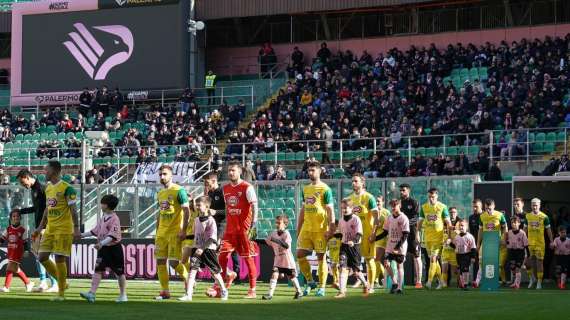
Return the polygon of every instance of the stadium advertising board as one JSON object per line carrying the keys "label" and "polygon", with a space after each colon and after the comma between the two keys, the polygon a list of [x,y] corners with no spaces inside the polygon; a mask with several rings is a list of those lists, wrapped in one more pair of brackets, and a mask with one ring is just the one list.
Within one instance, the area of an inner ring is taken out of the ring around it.
{"label": "stadium advertising board", "polygon": [[179,0],[98,0],[98,7],[101,9],[127,8],[131,7],[146,6],[165,5],[170,4],[174,4],[179,2]]}
{"label": "stadium advertising board", "polygon": [[[156,279],[156,261],[154,258],[154,249],[155,251],[154,239],[123,239],[122,241],[125,263],[125,273],[127,278],[132,279]],[[77,242],[73,244],[68,268],[69,276],[75,278],[90,278],[94,271],[97,251],[94,247],[96,241],[93,239],[85,239]],[[263,242],[258,242],[256,246],[256,253],[255,262],[259,274],[258,278],[265,281],[269,280],[271,276],[273,265],[273,250]],[[30,255],[22,261],[22,269],[30,276],[34,277],[38,276],[36,271],[34,257]],[[0,248],[0,276],[4,276],[7,262],[6,248]],[[247,267],[244,260],[240,258],[240,279],[247,279]],[[210,274],[205,268],[198,274],[198,278],[205,279],[210,279]],[[174,277],[176,273],[172,268],[169,273]],[[230,268],[232,267],[230,258],[229,264]]]}
{"label": "stadium advertising board", "polygon": [[112,1],[115,5],[100,9],[101,1],[94,0],[22,3],[14,6],[12,24],[12,105],[34,105],[73,104],[78,103],[79,95],[84,87],[94,88],[106,85],[111,88],[118,87],[126,91],[155,90],[185,87],[188,81],[187,62],[188,35],[185,27],[187,12],[184,8],[188,3],[176,1]]}

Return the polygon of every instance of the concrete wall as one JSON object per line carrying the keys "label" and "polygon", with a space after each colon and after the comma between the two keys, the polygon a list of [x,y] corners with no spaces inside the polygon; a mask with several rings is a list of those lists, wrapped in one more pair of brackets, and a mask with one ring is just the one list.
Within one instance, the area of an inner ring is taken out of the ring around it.
{"label": "concrete wall", "polygon": [[[510,42],[524,38],[543,38],[547,35],[563,37],[570,32],[570,24],[554,25],[487,30],[433,34],[361,39],[351,39],[328,42],[328,47],[333,51],[350,49],[359,56],[364,49],[374,56],[381,52],[385,52],[389,49],[396,47],[407,50],[411,45],[422,46],[427,46],[433,43],[438,47],[444,47],[451,43],[461,42],[465,44],[470,43],[477,45],[487,42],[498,43],[503,40]],[[220,74],[230,74],[230,69],[233,74],[247,74],[255,73],[257,60],[258,46],[252,47],[226,48],[207,48],[207,66]],[[314,57],[320,46],[321,41],[292,44],[274,44],[273,48],[278,56],[284,56],[289,55],[295,45],[299,47],[304,53],[307,61]],[[228,64],[233,64],[232,68],[228,68]]]}

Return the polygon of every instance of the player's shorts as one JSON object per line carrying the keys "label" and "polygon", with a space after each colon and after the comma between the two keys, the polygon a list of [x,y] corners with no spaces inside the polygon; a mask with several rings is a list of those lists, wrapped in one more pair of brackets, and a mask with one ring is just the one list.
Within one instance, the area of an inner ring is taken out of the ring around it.
{"label": "player's shorts", "polygon": [[562,273],[566,273],[567,275],[570,270],[570,255],[555,255],[556,260],[557,272]]}
{"label": "player's shorts", "polygon": [[530,246],[529,244],[529,247],[530,257],[536,256],[535,257],[540,260],[544,260],[545,253],[545,249],[544,246]]}
{"label": "player's shorts", "polygon": [[376,246],[375,242],[369,242],[368,239],[369,235],[362,237],[362,241],[360,245],[361,249],[361,256],[365,258],[366,259],[374,259],[376,256]]}
{"label": "player's shorts", "polygon": [[183,240],[181,245],[182,249],[187,248],[192,248],[194,245],[194,235],[187,235],[185,240]]}
{"label": "player's shorts", "polygon": [[447,263],[454,267],[458,266],[458,262],[457,260],[455,251],[453,249],[445,248],[442,251],[442,257],[441,255],[442,263]]}
{"label": "player's shorts", "polygon": [[408,235],[408,241],[407,239],[408,246],[407,253],[412,255],[417,258],[421,256],[421,252],[420,243],[416,241],[416,232],[417,228],[416,224],[410,224],[410,232]]}
{"label": "player's shorts", "polygon": [[69,257],[71,255],[71,251],[73,239],[73,234],[51,234],[45,233],[42,237],[38,253],[51,253],[57,255]]}
{"label": "player's shorts", "polygon": [[220,253],[223,253],[237,251],[238,255],[242,257],[251,257],[256,255],[255,244],[249,238],[248,234],[244,232],[245,233],[225,234],[222,240]]}
{"label": "player's shorts", "polygon": [[523,249],[508,249],[508,260],[510,264],[511,269],[515,268],[521,268],[525,258],[525,250]]}
{"label": "player's shorts", "polygon": [[221,267],[219,263],[218,256],[216,250],[210,249],[205,249],[200,256],[193,256],[191,259],[191,269],[197,270],[205,267],[209,269],[212,274],[217,274],[221,272]]}
{"label": "player's shorts", "polygon": [[118,277],[124,274],[124,258],[122,246],[118,244],[111,246],[105,246],[98,250],[97,254],[97,258],[95,266],[95,271],[100,272],[104,272],[108,268],[112,270]]}
{"label": "player's shorts", "polygon": [[347,244],[342,243],[340,248],[339,257],[339,264],[341,268],[347,268],[356,271],[361,271],[361,262],[360,245],[356,244],[352,247]]}
{"label": "player's shorts", "polygon": [[329,249],[329,258],[332,264],[333,263],[338,264],[339,262],[339,251],[341,250],[337,250],[331,251]]}
{"label": "player's shorts", "polygon": [[325,253],[326,249],[327,241],[325,232],[317,232],[301,231],[298,238],[297,249],[310,251],[314,251],[317,253]]}
{"label": "player's shorts", "polygon": [[177,261],[181,260],[182,251],[181,247],[182,243],[180,239],[177,234],[174,234],[166,236],[157,236],[155,239],[155,250],[154,255],[156,259],[167,259]]}
{"label": "player's shorts", "polygon": [[456,259],[461,273],[469,272],[469,267],[470,269],[472,255],[470,253],[466,253],[464,254],[456,254]]}
{"label": "player's shorts", "polygon": [[427,253],[430,258],[434,256],[440,256],[441,251],[442,249],[442,245],[441,241],[434,241],[436,242],[428,241],[430,242],[426,242],[426,246],[425,246]]}
{"label": "player's shorts", "polygon": [[8,261],[11,262],[15,263],[20,264],[23,258],[24,252],[24,248],[22,247],[18,248],[8,248],[8,254],[7,252]]}
{"label": "player's shorts", "polygon": [[273,272],[278,272],[279,274],[283,274],[288,277],[293,278],[297,276],[297,272],[295,269],[285,268],[274,266],[273,268]]}
{"label": "player's shorts", "polygon": [[395,261],[399,264],[403,263],[405,260],[405,256],[400,254],[389,253],[386,255],[386,259],[389,261]]}
{"label": "player's shorts", "polygon": [[387,237],[384,238],[380,240],[377,240],[375,243],[376,248],[384,248],[385,250],[387,243],[387,239],[388,241]]}

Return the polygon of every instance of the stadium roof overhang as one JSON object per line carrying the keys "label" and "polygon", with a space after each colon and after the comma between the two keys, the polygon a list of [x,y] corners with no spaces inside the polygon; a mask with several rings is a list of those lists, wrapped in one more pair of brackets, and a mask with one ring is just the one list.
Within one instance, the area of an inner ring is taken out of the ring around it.
{"label": "stadium roof overhang", "polygon": [[196,14],[198,19],[203,20],[208,20],[243,17],[285,15],[293,15],[313,13],[330,13],[343,12],[376,11],[384,9],[392,9],[403,6],[440,6],[455,5],[463,3],[477,3],[483,0],[449,0],[445,1],[441,0],[338,0],[318,1],[296,0],[279,1],[269,0],[249,0],[245,1],[235,0],[196,0]]}

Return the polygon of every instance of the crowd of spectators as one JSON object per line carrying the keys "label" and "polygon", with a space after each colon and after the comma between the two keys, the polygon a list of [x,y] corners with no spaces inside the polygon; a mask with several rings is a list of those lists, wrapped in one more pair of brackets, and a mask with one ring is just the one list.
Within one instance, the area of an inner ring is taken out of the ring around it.
{"label": "crowd of spectators", "polygon": [[[478,158],[487,157],[491,151],[483,148],[484,153],[469,161],[463,156],[415,160],[404,168],[394,150],[408,147],[406,136],[413,136],[411,148],[442,146],[441,134],[471,134],[468,141],[465,135],[453,137],[449,146],[488,144],[487,135],[476,135],[489,130],[505,130],[492,153],[506,159],[526,152],[519,146],[527,136],[512,134],[507,142],[509,129],[558,127],[563,122],[570,123],[570,114],[565,96],[570,85],[570,34],[563,37],[503,42],[498,45],[487,43],[481,46],[457,44],[440,49],[432,45],[426,48],[412,46],[406,52],[395,48],[375,56],[366,50],[358,56],[349,50],[333,53],[324,42],[312,62],[306,63],[305,55],[296,46],[291,55],[290,75],[292,79],[265,111],[260,111],[246,129],[232,131],[229,143],[249,142],[248,152],[273,152],[275,142],[280,142],[278,151],[323,151],[325,161],[327,151],[340,149],[335,139],[345,139],[343,150],[372,149],[373,141],[365,138],[376,138],[379,159],[394,163],[386,169],[373,171],[402,175],[418,173],[457,173],[478,170]],[[487,67],[488,77],[485,81],[466,80],[461,87],[455,87],[452,81],[444,82],[454,68],[467,68]],[[307,146],[302,140],[325,140]],[[228,148],[227,153],[237,153],[241,151]]]}

